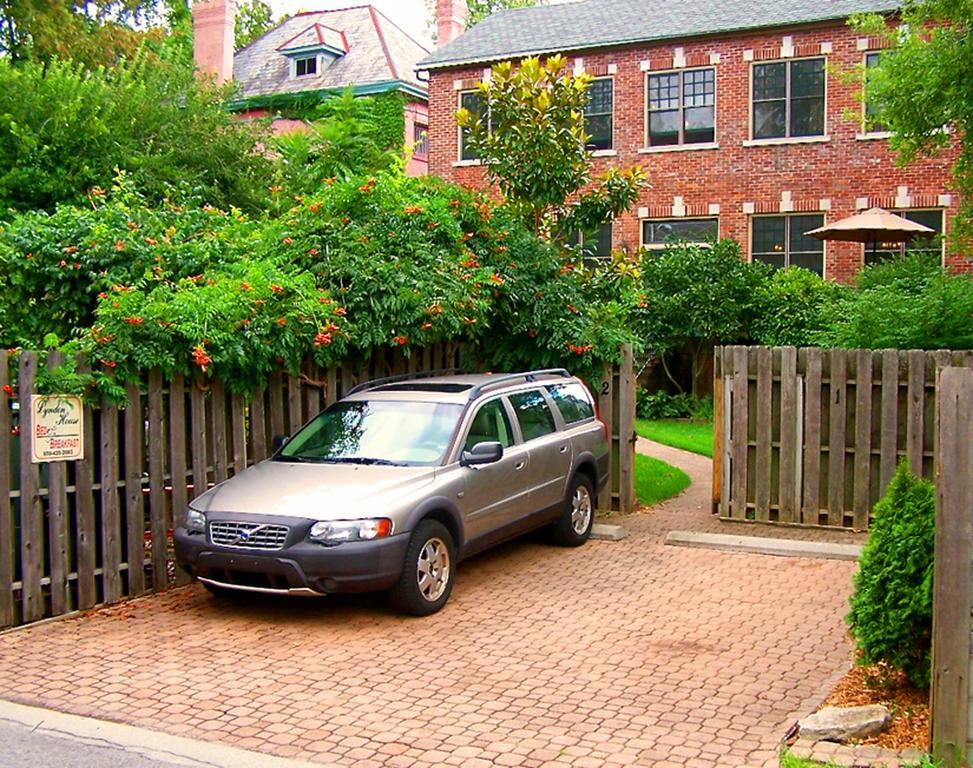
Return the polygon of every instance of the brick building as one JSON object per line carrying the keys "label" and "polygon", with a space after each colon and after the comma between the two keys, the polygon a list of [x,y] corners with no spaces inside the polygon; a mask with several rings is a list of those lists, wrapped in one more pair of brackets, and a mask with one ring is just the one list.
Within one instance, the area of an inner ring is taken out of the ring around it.
{"label": "brick building", "polygon": [[851,279],[864,262],[887,255],[881,246],[816,241],[802,233],[875,205],[899,212],[943,233],[943,245],[929,243],[952,269],[973,271],[973,259],[949,251],[949,234],[959,201],[950,184],[955,151],[899,168],[885,135],[868,124],[875,105],[864,107],[856,95],[862,86],[836,73],[873,64],[881,54],[882,41],[862,38],[845,21],[855,11],[879,11],[894,17],[895,0],[797,0],[761,4],[737,0],[689,0],[680,4],[641,0],[595,0],[498,12],[461,35],[464,0],[438,0],[440,49],[417,64],[429,77],[430,173],[470,186],[484,185],[483,168],[466,147],[453,115],[460,106],[479,108],[472,87],[489,73],[491,62],[563,52],[573,67],[594,77],[586,120],[594,173],[611,166],[643,165],[651,182],[632,211],[588,237],[587,247],[599,256],[609,249],[659,248],[671,237],[703,241],[723,236],[739,241],[747,259],[803,266],[841,282]]}

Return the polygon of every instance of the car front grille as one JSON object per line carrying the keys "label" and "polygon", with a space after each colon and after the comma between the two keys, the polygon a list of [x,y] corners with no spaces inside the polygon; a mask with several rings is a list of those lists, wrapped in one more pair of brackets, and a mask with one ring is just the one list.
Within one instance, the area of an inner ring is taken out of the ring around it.
{"label": "car front grille", "polygon": [[282,548],[286,541],[289,530],[288,526],[224,521],[212,521],[210,525],[210,541],[216,545],[258,550],[277,550]]}

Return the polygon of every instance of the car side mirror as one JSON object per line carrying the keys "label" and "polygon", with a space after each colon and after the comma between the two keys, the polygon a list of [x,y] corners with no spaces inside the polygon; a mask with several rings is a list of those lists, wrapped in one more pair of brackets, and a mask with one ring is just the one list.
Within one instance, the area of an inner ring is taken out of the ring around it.
{"label": "car side mirror", "polygon": [[499,461],[503,455],[503,447],[501,442],[480,442],[473,446],[471,450],[463,451],[460,458],[460,464],[463,466],[473,466],[493,463]]}
{"label": "car side mirror", "polygon": [[287,442],[289,438],[285,435],[278,434],[273,437],[272,442],[272,449],[273,453],[277,453]]}

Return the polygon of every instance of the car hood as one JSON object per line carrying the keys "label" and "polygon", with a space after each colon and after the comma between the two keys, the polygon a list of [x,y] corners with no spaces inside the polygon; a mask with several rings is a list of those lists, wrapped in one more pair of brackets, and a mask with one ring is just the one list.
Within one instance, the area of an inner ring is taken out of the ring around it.
{"label": "car hood", "polygon": [[192,507],[204,512],[233,512],[307,518],[317,520],[352,519],[390,514],[390,505],[431,483],[435,477],[435,468],[344,464],[310,464],[268,460],[251,467],[208,491],[192,501]]}

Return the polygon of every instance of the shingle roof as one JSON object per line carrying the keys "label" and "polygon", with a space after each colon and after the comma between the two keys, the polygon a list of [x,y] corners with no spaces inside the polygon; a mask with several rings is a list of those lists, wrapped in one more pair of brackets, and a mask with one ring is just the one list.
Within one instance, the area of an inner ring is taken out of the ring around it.
{"label": "shingle roof", "polygon": [[[234,78],[239,87],[239,99],[333,89],[339,89],[351,86],[364,87],[397,81],[401,81],[423,92],[427,92],[427,85],[416,77],[416,62],[429,52],[371,6],[364,5],[340,10],[302,13],[292,16],[239,51],[234,56]],[[298,37],[302,37],[316,25],[343,33],[348,52],[314,75],[291,78],[289,60],[279,49]]]}
{"label": "shingle roof", "polygon": [[758,2],[743,0],[583,0],[575,2],[502,11],[489,16],[455,40],[418,62],[419,69],[431,69],[491,61],[509,57],[669,39],[681,39],[724,32],[799,24],[843,18],[860,11],[884,12],[901,8],[902,0],[778,0]]}

